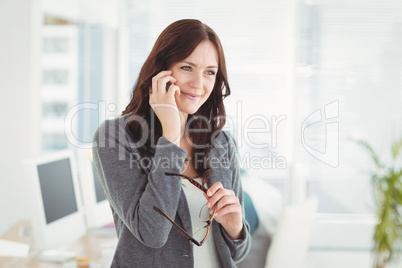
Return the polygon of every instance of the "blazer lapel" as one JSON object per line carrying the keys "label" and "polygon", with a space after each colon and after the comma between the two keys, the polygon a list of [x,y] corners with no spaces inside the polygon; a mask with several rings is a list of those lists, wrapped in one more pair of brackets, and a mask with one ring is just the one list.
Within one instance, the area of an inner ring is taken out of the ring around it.
{"label": "blazer lapel", "polygon": [[212,148],[209,155],[210,160],[211,170],[211,176],[209,181],[208,179],[208,188],[218,181],[220,181],[225,188],[231,188],[231,183],[230,185],[231,180],[230,175],[231,177],[230,163],[231,159],[226,148],[227,147],[220,146]]}

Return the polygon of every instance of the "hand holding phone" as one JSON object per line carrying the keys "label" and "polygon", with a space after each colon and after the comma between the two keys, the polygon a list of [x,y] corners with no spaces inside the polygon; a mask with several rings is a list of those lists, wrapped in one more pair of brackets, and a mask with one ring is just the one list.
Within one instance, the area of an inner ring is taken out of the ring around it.
{"label": "hand holding phone", "polygon": [[168,70],[169,71],[162,71],[160,72],[152,78],[152,87],[150,88],[149,101],[150,105],[154,111],[160,122],[162,126],[163,133],[163,137],[179,145],[180,144],[181,124],[180,114],[176,102],[175,95],[180,95],[180,88],[174,84],[177,80],[171,76],[172,71]]}

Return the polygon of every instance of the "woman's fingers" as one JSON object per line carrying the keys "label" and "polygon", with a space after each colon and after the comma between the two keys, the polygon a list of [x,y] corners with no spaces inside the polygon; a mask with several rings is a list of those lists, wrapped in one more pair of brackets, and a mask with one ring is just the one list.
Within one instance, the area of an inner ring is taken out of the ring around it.
{"label": "woman's fingers", "polygon": [[[230,213],[236,213],[240,211],[241,209],[240,202],[239,204],[239,199],[235,196],[229,195],[225,195],[227,196],[224,196],[217,202],[216,207],[216,214],[217,212],[218,216],[222,216],[227,214]],[[211,209],[211,212],[213,212],[213,206]]]}
{"label": "woman's fingers", "polygon": [[180,95],[181,91],[180,93],[180,88],[177,86],[173,84],[172,83],[169,87],[169,89],[167,93],[167,94],[174,95]]}
{"label": "woman's fingers", "polygon": [[207,194],[208,202],[211,208],[216,203],[222,198],[222,197],[227,195],[234,196],[236,196],[235,195],[234,191],[225,189],[221,183],[222,182],[216,182],[208,189]]}
{"label": "woman's fingers", "polygon": [[237,239],[240,237],[243,226],[242,217],[242,209],[239,198],[236,196],[234,191],[226,189],[223,186],[220,182],[217,182],[212,185],[204,195],[207,200],[207,207],[210,208],[210,212],[212,215],[215,205],[216,207],[216,213],[214,219],[221,224],[231,239]]}
{"label": "woman's fingers", "polygon": [[221,210],[227,206],[234,204],[239,204],[239,208],[240,207],[240,203],[238,198],[235,195],[234,191],[225,189],[220,182],[217,182],[210,187],[206,195],[207,200],[208,198],[207,207],[211,209],[215,205],[217,205],[217,209],[218,213],[220,210],[219,216],[223,212],[227,211],[232,212],[233,212],[230,207],[230,209]]}
{"label": "woman's fingers", "polygon": [[[181,123],[180,114],[176,102],[175,94],[180,95],[180,88],[174,84],[177,80],[171,76],[172,71],[162,71],[155,75],[152,79],[152,85],[150,89],[149,99],[149,103],[160,122],[162,126],[163,132],[163,137],[180,146],[180,139]],[[167,85],[170,82],[170,86],[168,91],[166,91]]]}
{"label": "woman's fingers", "polygon": [[[157,93],[163,95],[170,91],[166,91],[167,83],[170,83],[172,85],[175,81],[176,83],[176,79],[175,79],[171,76],[165,76],[157,80]],[[172,87],[171,85],[170,88]]]}
{"label": "woman's fingers", "polygon": [[215,183],[209,188],[207,192],[207,196],[210,197],[214,195],[216,191],[218,191],[220,189],[224,189],[222,183],[218,181],[218,182]]}
{"label": "woman's fingers", "polygon": [[241,207],[240,204],[236,203],[232,203],[234,204],[226,205],[221,208],[216,210],[216,216],[220,216],[219,217],[227,215],[231,213],[239,213],[241,211]]}
{"label": "woman's fingers", "polygon": [[167,83],[171,83],[172,84],[176,82],[176,79],[171,76],[172,72],[173,71],[162,71],[152,78],[152,83],[151,94],[155,95],[156,94],[154,93],[163,95],[167,93],[166,92]]}

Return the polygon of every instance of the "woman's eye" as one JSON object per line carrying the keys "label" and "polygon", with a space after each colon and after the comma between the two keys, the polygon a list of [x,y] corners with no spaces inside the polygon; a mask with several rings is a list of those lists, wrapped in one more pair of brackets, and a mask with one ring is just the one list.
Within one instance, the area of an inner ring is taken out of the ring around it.
{"label": "woman's eye", "polygon": [[187,71],[191,71],[191,67],[189,66],[184,66],[180,68],[184,70]]}
{"label": "woman's eye", "polygon": [[209,75],[215,75],[215,72],[213,71],[207,71],[206,74]]}

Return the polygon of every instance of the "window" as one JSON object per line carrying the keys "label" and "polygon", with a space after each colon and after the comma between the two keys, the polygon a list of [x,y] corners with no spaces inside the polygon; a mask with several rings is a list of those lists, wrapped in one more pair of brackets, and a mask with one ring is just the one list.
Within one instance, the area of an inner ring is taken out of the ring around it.
{"label": "window", "polygon": [[65,116],[68,111],[68,103],[62,102],[45,102],[42,107],[43,115],[42,113],[43,117],[60,117],[64,119]]}
{"label": "window", "polygon": [[44,70],[43,73],[43,84],[46,85],[64,85],[68,84],[68,70],[60,69],[53,69],[51,70]]}
{"label": "window", "polygon": [[[314,241],[316,246],[329,248],[336,247],[344,248],[367,249],[371,247],[371,236],[375,207],[369,173],[372,164],[365,151],[355,143],[353,139],[365,139],[381,152],[381,148],[388,148],[389,144],[401,134],[401,105],[402,43],[401,39],[402,5],[399,1],[342,2],[336,1],[311,1],[309,5],[302,1],[300,8],[300,33],[299,56],[296,83],[297,118],[295,124],[304,131],[305,139],[296,142],[295,159],[303,165],[304,175],[296,178],[306,181],[306,195],[317,195],[320,201],[319,210],[321,219],[329,223],[336,218],[337,224],[321,228],[325,224],[317,225],[316,229],[327,233],[316,234]],[[339,241],[337,236],[342,235],[354,239]],[[332,116],[327,117],[327,110]]]}
{"label": "window", "polygon": [[[78,86],[77,78],[78,76],[78,29],[76,25],[72,23],[68,24],[46,24],[42,28],[42,53],[41,57],[42,69],[42,81],[41,98],[42,116],[41,120],[42,142],[42,151],[52,151],[67,148],[68,143],[64,133],[63,128],[66,116],[69,110],[77,104]],[[73,122],[69,126],[74,129],[76,124]],[[49,22],[48,16],[45,14],[45,21]]]}
{"label": "window", "polygon": [[43,52],[48,54],[53,53],[68,53],[69,43],[69,42],[68,38],[62,37],[49,37],[43,39]]}
{"label": "window", "polygon": [[67,149],[68,147],[68,143],[66,138],[63,132],[59,133],[57,132],[53,132],[55,133],[42,133],[42,144],[43,150],[53,151],[54,150],[60,150]]}

